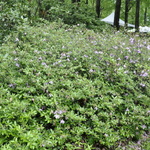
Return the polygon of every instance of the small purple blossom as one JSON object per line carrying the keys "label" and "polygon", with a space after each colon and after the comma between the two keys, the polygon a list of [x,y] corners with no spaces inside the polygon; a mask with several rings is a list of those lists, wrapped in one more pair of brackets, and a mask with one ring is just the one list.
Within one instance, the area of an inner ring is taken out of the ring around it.
{"label": "small purple blossom", "polygon": [[144,83],[140,83],[141,88],[142,87],[145,87],[145,84]]}
{"label": "small purple blossom", "polygon": [[128,108],[124,111],[128,112],[130,110]]}
{"label": "small purple blossom", "polygon": [[64,57],[67,55],[65,53],[61,53],[61,56]]}
{"label": "small purple blossom", "polygon": [[63,119],[59,122],[62,124],[66,123],[65,122]]}
{"label": "small purple blossom", "polygon": [[130,71],[124,71],[125,75],[126,74]]}
{"label": "small purple blossom", "polygon": [[41,56],[37,59],[42,60],[42,57]]}
{"label": "small purple blossom", "polygon": [[53,81],[50,81],[47,83],[52,84],[53,84]]}
{"label": "small purple blossom", "polygon": [[130,57],[128,56],[123,57],[126,59],[127,59]]}
{"label": "small purple blossom", "polygon": [[149,76],[148,75],[148,73],[144,71],[142,71],[140,75],[140,76],[145,77]]}
{"label": "small purple blossom", "polygon": [[37,50],[36,50],[33,52],[38,54],[41,53]]}
{"label": "small purple blossom", "polygon": [[150,114],[150,110],[148,110],[147,113]]}
{"label": "small purple blossom", "polygon": [[85,55],[83,56],[87,58],[88,56],[89,55]]}
{"label": "small purple blossom", "polygon": [[67,112],[64,110],[57,110],[53,113],[56,114],[61,114]]}
{"label": "small purple blossom", "polygon": [[98,110],[98,108],[96,107],[93,109]]}
{"label": "small purple blossom", "polygon": [[114,54],[110,54],[110,57],[114,57],[115,55]]}
{"label": "small purple blossom", "polygon": [[135,43],[135,39],[134,38],[130,38],[130,43],[133,44]]}
{"label": "small purple blossom", "polygon": [[68,59],[67,57],[67,61],[70,61],[69,57]]}
{"label": "small purple blossom", "polygon": [[16,61],[18,61],[18,58],[13,59]]}
{"label": "small purple blossom", "polygon": [[143,128],[141,129],[144,129],[148,126],[145,125],[140,126]]}
{"label": "small purple blossom", "polygon": [[139,50],[137,50],[137,53],[141,53],[141,51]]}
{"label": "small purple blossom", "polygon": [[57,119],[61,118],[60,117],[60,115],[56,114],[53,116]]}
{"label": "small purple blossom", "polygon": [[44,62],[42,62],[42,65],[46,66],[47,64]]}
{"label": "small purple blossom", "polygon": [[20,40],[17,38],[16,37],[15,42],[18,42]]}
{"label": "small purple blossom", "polygon": [[136,63],[136,61],[135,61],[131,59],[130,58],[130,63]]}
{"label": "small purple blossom", "polygon": [[96,72],[92,69],[89,70],[90,73],[94,72]]}
{"label": "small purple blossom", "polygon": [[94,51],[95,54],[103,54],[103,52],[101,51]]}
{"label": "small purple blossom", "polygon": [[116,59],[119,60],[121,60],[121,58]]}
{"label": "small purple blossom", "polygon": [[16,67],[20,67],[20,66],[17,62],[16,65],[15,63]]}
{"label": "small purple blossom", "polygon": [[54,95],[50,94],[49,93],[49,97],[52,97]]}
{"label": "small purple blossom", "polygon": [[9,87],[14,88],[16,84],[12,84],[12,83],[8,85]]}

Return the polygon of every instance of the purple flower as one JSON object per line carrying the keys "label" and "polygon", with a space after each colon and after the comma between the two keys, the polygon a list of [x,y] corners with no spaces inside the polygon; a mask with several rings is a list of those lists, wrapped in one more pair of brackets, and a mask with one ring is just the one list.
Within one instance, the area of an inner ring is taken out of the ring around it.
{"label": "purple flower", "polygon": [[46,63],[45,62],[41,62],[43,63],[41,64],[46,66]]}
{"label": "purple flower", "polygon": [[17,62],[16,65],[15,63],[16,67],[20,67],[20,66]]}
{"label": "purple flower", "polygon": [[130,110],[128,108],[124,111],[128,112]]}
{"label": "purple flower", "polygon": [[125,74],[129,73],[127,72],[129,71],[124,71]]}
{"label": "purple flower", "polygon": [[135,43],[135,39],[134,38],[130,38],[130,43],[133,44]]}
{"label": "purple flower", "polygon": [[49,97],[52,97],[54,95],[50,94],[49,93]]}
{"label": "purple flower", "polygon": [[18,61],[18,58],[13,59],[16,61]]}
{"label": "purple flower", "polygon": [[53,81],[50,81],[47,83],[52,84],[53,84]]}
{"label": "purple flower", "polygon": [[148,75],[148,73],[144,71],[142,71],[140,75],[140,76],[145,77],[149,76]]}
{"label": "purple flower", "polygon": [[141,83],[140,84],[141,87],[145,87],[145,84]]}
{"label": "purple flower", "polygon": [[56,114],[53,116],[57,119],[61,118],[60,117],[60,115]]}
{"label": "purple flower", "polygon": [[98,110],[98,108],[96,107],[93,109]]}
{"label": "purple flower", "polygon": [[121,58],[116,59],[119,60],[121,60]]}
{"label": "purple flower", "polygon": [[65,53],[61,53],[61,56],[64,57],[67,55]]}
{"label": "purple flower", "polygon": [[87,58],[89,56],[85,55],[83,56]]}
{"label": "purple flower", "polygon": [[146,125],[143,125],[141,126],[143,130],[144,129],[146,128]]}
{"label": "purple flower", "polygon": [[94,72],[96,72],[92,69],[89,70],[90,73]]}
{"label": "purple flower", "polygon": [[62,114],[66,112],[65,110],[57,110],[53,113],[56,114]]}
{"label": "purple flower", "polygon": [[99,54],[99,52],[97,51],[93,52],[96,54]]}
{"label": "purple flower", "polygon": [[63,124],[66,122],[63,120],[61,120],[60,123]]}
{"label": "purple flower", "polygon": [[150,110],[148,110],[147,113],[150,113]]}
{"label": "purple flower", "polygon": [[114,54],[110,54],[110,57],[114,57],[115,55]]}
{"label": "purple flower", "polygon": [[42,60],[42,57],[39,57],[39,60]]}
{"label": "purple flower", "polygon": [[16,38],[15,42],[18,42],[19,40],[20,39]]}
{"label": "purple flower", "polygon": [[141,51],[139,50],[137,50],[137,53],[141,53]]}
{"label": "purple flower", "polygon": [[136,61],[135,61],[131,59],[130,58],[130,63],[136,63]]}
{"label": "purple flower", "polygon": [[126,59],[127,59],[130,57],[128,56],[123,57]]}
{"label": "purple flower", "polygon": [[9,84],[9,87],[14,88],[15,86],[15,84],[11,84],[13,83]]}

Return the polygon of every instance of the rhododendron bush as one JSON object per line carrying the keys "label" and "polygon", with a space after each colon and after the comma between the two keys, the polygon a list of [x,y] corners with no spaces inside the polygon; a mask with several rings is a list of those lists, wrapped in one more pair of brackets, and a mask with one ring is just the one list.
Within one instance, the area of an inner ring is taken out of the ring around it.
{"label": "rhododendron bush", "polygon": [[[0,150],[30,150],[28,149],[42,150],[50,149],[55,150],[64,150],[83,149],[87,150],[96,149],[120,149],[129,142],[140,142],[142,148],[148,147],[147,141],[149,140],[150,114],[150,109],[149,105],[150,101],[150,42],[148,38],[135,35],[124,34],[121,32],[103,31],[102,33],[95,33],[94,31],[86,29],[83,25],[68,26],[60,22],[54,23],[41,24],[37,26],[30,26],[26,25],[17,27],[17,31],[12,33],[5,38],[4,42],[0,48],[0,101]],[[145,138],[142,139],[143,134]]]}

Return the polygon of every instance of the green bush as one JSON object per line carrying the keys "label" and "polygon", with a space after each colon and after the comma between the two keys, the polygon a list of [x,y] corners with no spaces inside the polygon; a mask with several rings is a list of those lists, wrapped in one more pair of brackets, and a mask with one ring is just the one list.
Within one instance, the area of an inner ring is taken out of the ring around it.
{"label": "green bush", "polygon": [[137,141],[143,133],[148,132],[149,128],[149,115],[150,111],[149,104],[150,100],[149,67],[149,51],[150,47],[148,39],[136,36],[131,37],[120,32],[114,33],[96,33],[81,26],[70,26],[66,25],[61,22],[56,22],[45,25],[44,24],[33,27],[26,25],[17,27],[17,33],[13,33],[7,37],[7,42],[0,47],[0,66],[1,70],[0,75],[0,146],[1,150],[12,149],[24,150],[35,149],[51,149],[56,150],[65,149],[69,150],[76,149],[85,149],[89,150],[98,148],[113,149],[117,148],[119,144],[131,140]]}

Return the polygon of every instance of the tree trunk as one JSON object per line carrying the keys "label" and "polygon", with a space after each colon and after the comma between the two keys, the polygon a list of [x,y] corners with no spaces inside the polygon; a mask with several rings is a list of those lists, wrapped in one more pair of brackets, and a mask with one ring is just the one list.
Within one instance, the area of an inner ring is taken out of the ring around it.
{"label": "tree trunk", "polygon": [[96,0],[96,9],[97,17],[100,18],[100,9],[101,11],[100,4],[101,0]]}
{"label": "tree trunk", "polygon": [[128,18],[129,6],[129,0],[126,0],[125,3],[125,26],[126,30],[128,26]]}
{"label": "tree trunk", "polygon": [[80,0],[72,0],[72,3],[80,2]]}
{"label": "tree trunk", "polygon": [[138,32],[139,32],[139,19],[140,5],[140,0],[136,0],[136,7],[135,20],[135,31]]}
{"label": "tree trunk", "polygon": [[144,23],[146,26],[147,20],[147,7],[145,7],[144,18]]}
{"label": "tree trunk", "polygon": [[121,0],[116,0],[116,6],[115,11],[114,22],[114,26],[115,26],[118,31],[120,27],[119,22],[120,15],[121,5]]}

